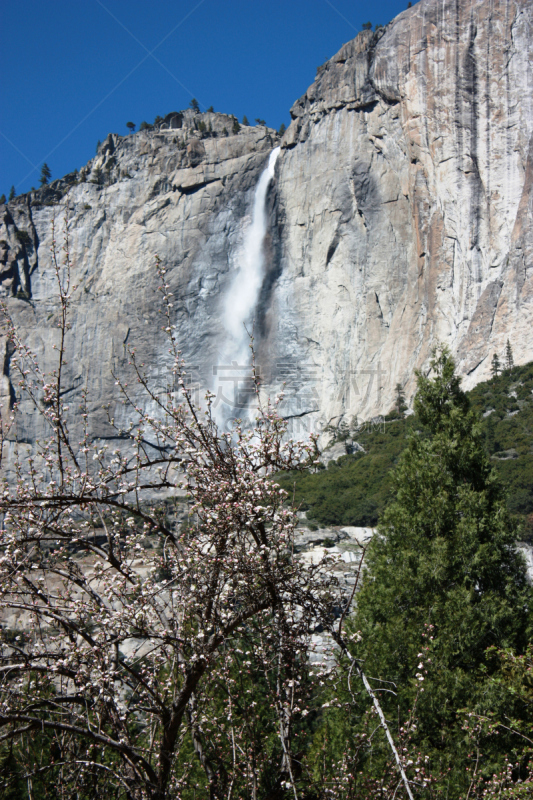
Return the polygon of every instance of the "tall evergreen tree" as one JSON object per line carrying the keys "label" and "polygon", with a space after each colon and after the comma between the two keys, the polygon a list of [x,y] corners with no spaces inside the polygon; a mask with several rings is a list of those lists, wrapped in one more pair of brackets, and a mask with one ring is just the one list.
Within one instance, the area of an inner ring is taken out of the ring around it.
{"label": "tall evergreen tree", "polygon": [[14,185],[13,184],[9,192],[8,201],[11,201],[16,195],[16,193]]}
{"label": "tall evergreen tree", "polygon": [[497,377],[501,369],[500,359],[496,353],[494,353],[492,358],[491,365],[491,374],[493,378]]}
{"label": "tall evergreen tree", "polygon": [[509,339],[507,339],[505,365],[507,369],[511,370],[514,365],[514,360],[511,345]]}
{"label": "tall evergreen tree", "polygon": [[[531,604],[524,563],[515,546],[517,530],[506,509],[505,498],[484,448],[479,420],[461,387],[453,361],[445,347],[433,353],[433,379],[419,375],[415,411],[423,430],[413,434],[396,470],[396,498],[385,513],[369,549],[365,579],[358,597],[354,626],[363,633],[357,656],[364,660],[366,673],[388,683],[376,685],[394,689],[395,694],[382,693],[382,700],[392,718],[407,718],[416,703],[418,720],[415,737],[419,747],[453,775],[449,797],[458,796],[465,780],[470,744],[466,743],[460,710],[466,707],[479,714],[503,713],[496,681],[489,682],[493,663],[487,654],[488,647],[510,647],[521,653],[526,645]],[[478,767],[490,771],[516,743],[505,731],[498,737],[487,738],[485,756]]]}
{"label": "tall evergreen tree", "polygon": [[395,403],[396,409],[399,415],[403,417],[407,409],[407,405],[405,400],[405,396],[402,385],[398,383],[395,388],[396,392],[396,396]]}
{"label": "tall evergreen tree", "polygon": [[44,186],[48,184],[52,174],[50,169],[46,162],[42,166],[40,176],[40,186]]}

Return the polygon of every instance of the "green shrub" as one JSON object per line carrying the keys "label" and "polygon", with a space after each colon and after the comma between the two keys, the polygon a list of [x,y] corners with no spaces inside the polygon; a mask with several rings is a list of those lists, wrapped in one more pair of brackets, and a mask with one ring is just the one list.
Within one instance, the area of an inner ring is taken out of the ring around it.
{"label": "green shrub", "polygon": [[18,241],[25,246],[31,246],[32,242],[31,238],[27,231],[21,230],[17,230],[15,234]]}

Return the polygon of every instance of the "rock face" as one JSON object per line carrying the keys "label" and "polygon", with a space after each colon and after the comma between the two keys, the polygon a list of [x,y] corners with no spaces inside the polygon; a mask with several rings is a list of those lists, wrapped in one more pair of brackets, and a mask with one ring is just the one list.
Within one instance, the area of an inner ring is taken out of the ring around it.
{"label": "rock face", "polygon": [[[19,197],[2,210],[0,282],[14,323],[47,372],[54,368],[56,355],[51,347],[58,342],[57,281],[50,251],[55,223],[59,262],[67,214],[73,291],[66,346],[68,353],[64,387],[74,408],[86,383],[89,389],[92,435],[103,438],[113,435],[102,406],[117,397],[114,374],[128,380],[128,346],[135,346],[155,391],[167,387],[170,358],[159,309],[162,300],[154,261],[157,253],[168,270],[167,278],[175,298],[174,312],[193,385],[210,386],[224,336],[221,326],[221,297],[229,281],[258,178],[279,137],[267,127],[245,127],[233,135],[234,119],[221,114],[195,114],[191,110],[169,116],[171,124],[123,138],[111,134],[79,176],[72,175],[30,195]],[[18,439],[32,443],[43,431],[41,421],[28,403],[19,417]],[[1,342],[3,359],[2,393],[5,406],[16,393],[17,376],[10,367],[11,352],[5,335]],[[123,411],[118,403],[113,417],[120,423]]]}
{"label": "rock face", "polygon": [[313,387],[314,399],[327,418],[358,413],[364,418],[390,409],[396,383],[406,384],[408,398],[414,391],[413,369],[425,367],[433,344],[443,340],[456,355],[467,387],[489,376],[489,361],[494,351],[502,355],[508,337],[517,362],[533,359],[533,7],[529,1],[424,0],[398,16],[383,32],[363,32],[320,68],[316,81],[292,109],[293,122],[284,138],[277,185],[281,247],[281,277],[272,316],[281,336],[272,335],[272,351],[283,349],[298,361],[320,364],[320,378]]}
{"label": "rock face", "polygon": [[[533,359],[533,8],[529,0],[423,0],[377,32],[364,31],[319,69],[316,80],[291,110],[293,121],[284,136],[267,202],[270,224],[264,244],[267,266],[259,303],[253,311],[258,362],[271,391],[286,383],[286,410],[297,432],[334,420],[367,419],[392,408],[396,383],[404,384],[408,400],[414,392],[414,369],[426,367],[433,344],[445,341],[456,356],[467,387],[489,376],[490,358],[510,340],[516,364]],[[66,205],[75,290],[72,304],[67,387],[74,401],[86,380],[90,388],[94,436],[110,435],[101,406],[114,395],[113,371],[127,375],[127,345],[136,346],[156,390],[167,385],[169,357],[159,315],[154,255],[161,257],[175,301],[173,314],[193,385],[210,386],[226,396],[239,388],[239,372],[219,363],[225,340],[221,302],[232,284],[257,182],[279,137],[266,127],[237,127],[229,116],[188,111],[169,115],[161,128],[125,137],[110,135],[84,171],[1,207],[0,280],[12,317],[48,369],[57,332],[53,265],[50,256],[52,218],[61,228]],[[2,395],[9,404],[17,393],[7,344],[3,339]],[[28,410],[18,434],[30,443],[40,433],[39,422]]]}

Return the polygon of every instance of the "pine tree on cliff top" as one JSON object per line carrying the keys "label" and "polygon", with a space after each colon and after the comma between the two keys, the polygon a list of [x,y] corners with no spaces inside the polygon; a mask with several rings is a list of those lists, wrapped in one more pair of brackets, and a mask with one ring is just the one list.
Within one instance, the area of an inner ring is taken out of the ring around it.
{"label": "pine tree on cliff top", "polygon": [[46,162],[42,166],[40,176],[40,186],[44,186],[48,184],[52,174],[50,169]]}

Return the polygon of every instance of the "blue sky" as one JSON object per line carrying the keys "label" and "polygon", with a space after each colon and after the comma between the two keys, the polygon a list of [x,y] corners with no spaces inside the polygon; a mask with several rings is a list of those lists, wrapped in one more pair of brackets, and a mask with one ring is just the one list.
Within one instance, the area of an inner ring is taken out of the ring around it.
{"label": "blue sky", "polygon": [[13,3],[4,2],[0,18],[0,44],[2,55],[0,138],[0,195],[14,185],[18,195],[39,184],[40,167],[46,160],[55,179],[83,165],[94,155],[96,144],[110,132],[127,134],[126,122],[153,122],[155,116],[186,108],[194,95],[204,110],[212,104],[215,110],[255,119],[260,116],[273,128],[290,122],[289,106],[312,84],[317,67],[357,34],[364,22],[385,24],[407,6],[407,0],[377,0],[373,3],[345,0],[166,0],[19,0]]}

